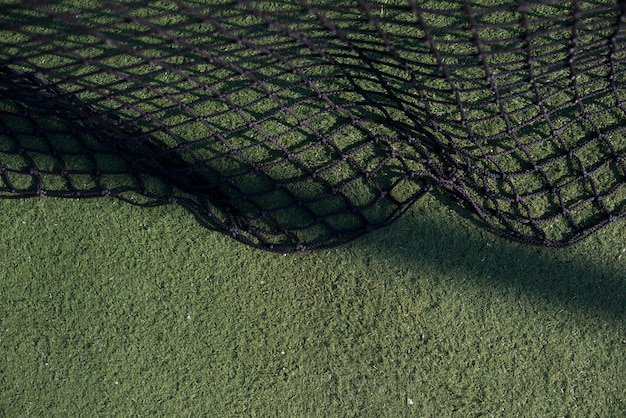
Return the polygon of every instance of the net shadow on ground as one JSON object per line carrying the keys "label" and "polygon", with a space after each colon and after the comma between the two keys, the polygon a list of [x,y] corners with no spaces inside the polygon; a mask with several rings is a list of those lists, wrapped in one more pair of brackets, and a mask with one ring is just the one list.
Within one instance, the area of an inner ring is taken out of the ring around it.
{"label": "net shadow on ground", "polygon": [[[437,192],[425,199],[424,204],[439,208],[443,204],[448,210],[421,209],[421,202],[403,218],[387,229],[379,231],[353,244],[356,249],[365,248],[396,270],[410,270],[410,282],[418,291],[428,293],[420,278],[435,277],[457,283],[461,286],[474,286],[505,295],[513,293],[515,298],[525,296],[568,310],[579,310],[594,318],[626,324],[626,278],[624,242],[618,238],[625,225],[623,221],[613,224],[582,243],[566,248],[545,248],[525,245],[504,239],[487,230],[478,223],[478,229],[470,226],[477,221],[443,194]],[[606,244],[606,239],[617,241],[614,247]]]}

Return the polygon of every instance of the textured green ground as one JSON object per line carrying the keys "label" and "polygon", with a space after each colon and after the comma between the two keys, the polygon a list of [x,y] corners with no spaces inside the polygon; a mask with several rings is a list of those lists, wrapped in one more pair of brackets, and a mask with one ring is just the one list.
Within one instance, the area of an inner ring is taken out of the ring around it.
{"label": "textured green ground", "polygon": [[520,416],[620,416],[626,413],[626,311],[626,260],[623,223],[614,225],[575,247],[563,250],[529,248],[498,239],[429,196],[399,222],[347,246],[331,251],[286,256],[255,251],[219,234],[204,230],[180,207],[141,209],[109,199],[84,201],[43,199],[0,202],[0,320],[0,415],[9,416],[379,416]]}
{"label": "textured green ground", "polygon": [[558,250],[527,247],[497,238],[437,194],[422,199],[401,221],[336,250],[285,256],[257,251],[203,228],[182,207],[137,208],[112,199],[82,200],[0,200],[0,417],[39,416],[479,416],[622,416],[626,414],[626,264],[625,222],[619,222],[573,248]]}

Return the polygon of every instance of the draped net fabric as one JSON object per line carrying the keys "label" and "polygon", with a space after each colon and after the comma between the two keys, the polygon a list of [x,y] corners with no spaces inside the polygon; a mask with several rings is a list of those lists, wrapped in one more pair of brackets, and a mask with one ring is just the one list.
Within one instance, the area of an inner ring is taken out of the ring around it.
{"label": "draped net fabric", "polygon": [[143,207],[178,203],[193,213],[202,225],[231,235],[242,242],[269,250],[285,252],[336,246],[399,218],[417,199],[434,190],[501,235],[530,244],[561,246],[575,242],[626,214],[626,8],[619,1],[517,1],[501,0],[423,1],[411,0],[221,1],[174,0],[150,1],[65,0],[52,2],[0,0],[0,198],[42,196],[77,198],[111,196]]}

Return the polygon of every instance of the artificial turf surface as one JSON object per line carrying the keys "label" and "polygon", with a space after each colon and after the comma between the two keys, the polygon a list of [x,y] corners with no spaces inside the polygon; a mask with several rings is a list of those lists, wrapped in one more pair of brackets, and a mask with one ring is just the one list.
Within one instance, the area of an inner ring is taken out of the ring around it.
{"label": "artificial turf surface", "polygon": [[625,249],[622,224],[613,225],[573,248],[559,250],[528,247],[499,239],[428,196],[400,221],[335,250],[284,256],[255,250],[222,235],[198,227],[195,219],[179,207],[141,209],[110,199],[0,201],[2,222],[0,301],[0,411],[6,416],[360,416],[619,416],[626,412]]}
{"label": "artificial turf surface", "polygon": [[0,413],[9,416],[95,415],[100,416],[319,416],[479,416],[619,416],[626,413],[626,247],[623,222],[614,224],[573,248],[554,250],[524,246],[496,237],[443,195],[436,193],[422,198],[404,217],[390,226],[337,249],[294,255],[272,254],[253,249],[223,235],[200,227],[196,219],[181,207],[140,208],[112,199],[58,199],[0,200]]}

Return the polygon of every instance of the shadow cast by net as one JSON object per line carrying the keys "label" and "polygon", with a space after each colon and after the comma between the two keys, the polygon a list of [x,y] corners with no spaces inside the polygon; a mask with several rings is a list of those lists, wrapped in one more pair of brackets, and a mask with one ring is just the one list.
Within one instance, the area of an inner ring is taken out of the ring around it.
{"label": "shadow cast by net", "polygon": [[[357,250],[364,248],[399,271],[409,271],[410,283],[416,291],[428,293],[429,289],[423,287],[421,277],[436,277],[502,295],[513,294],[517,300],[521,295],[563,310],[583,312],[590,320],[612,322],[623,326],[626,322],[626,271],[623,267],[624,252],[622,247],[610,248],[598,243],[597,247],[605,251],[591,254],[575,245],[568,251],[523,245],[500,237],[485,230],[479,223],[479,228],[467,228],[468,219],[466,211],[461,211],[463,218],[454,220],[421,208],[419,203],[416,208],[384,231],[379,231],[351,245]],[[426,204],[438,207],[455,208],[455,204],[444,194],[435,192]],[[589,240],[603,239],[597,234]]]}

